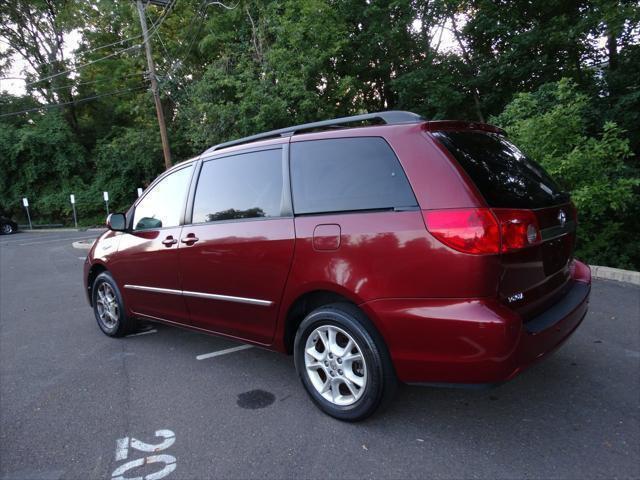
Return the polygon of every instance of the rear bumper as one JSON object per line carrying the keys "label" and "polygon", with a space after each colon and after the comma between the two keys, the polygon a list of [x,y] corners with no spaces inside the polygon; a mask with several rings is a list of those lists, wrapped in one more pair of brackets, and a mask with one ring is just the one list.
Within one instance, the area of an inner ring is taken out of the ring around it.
{"label": "rear bumper", "polygon": [[560,346],[578,327],[587,312],[591,282],[590,269],[584,264],[575,260],[573,267],[573,286],[566,296],[546,311],[525,323],[518,314],[495,299],[394,299],[378,300],[362,304],[363,308],[374,321],[386,341],[399,379],[406,383],[481,384],[492,384],[506,381]]}

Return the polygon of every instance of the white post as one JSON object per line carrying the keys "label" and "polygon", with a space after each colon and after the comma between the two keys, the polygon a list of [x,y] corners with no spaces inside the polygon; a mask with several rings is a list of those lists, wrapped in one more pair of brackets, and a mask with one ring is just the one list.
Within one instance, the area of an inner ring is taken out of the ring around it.
{"label": "white post", "polygon": [[29,210],[29,203],[27,197],[23,197],[22,201],[23,205],[26,210],[29,226],[30,229],[33,230],[32,222],[31,221]]}
{"label": "white post", "polygon": [[106,207],[107,217],[109,214],[109,195],[107,191],[104,191],[103,193],[103,197]]}
{"label": "white post", "polygon": [[75,204],[75,196],[74,194],[70,194],[70,201],[72,205],[74,221],[75,228],[77,229],[78,227],[76,211]]}

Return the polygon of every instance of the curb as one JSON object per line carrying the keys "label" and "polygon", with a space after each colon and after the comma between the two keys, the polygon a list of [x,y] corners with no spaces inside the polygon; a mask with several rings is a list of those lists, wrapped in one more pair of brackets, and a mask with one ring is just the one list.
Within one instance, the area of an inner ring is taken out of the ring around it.
{"label": "curb", "polygon": [[76,241],[72,243],[73,248],[89,250],[93,245],[95,241],[96,240],[79,240],[81,241]]}
{"label": "curb", "polygon": [[604,266],[590,265],[592,278],[605,279],[628,283],[636,285],[640,285],[640,272],[613,268]]}

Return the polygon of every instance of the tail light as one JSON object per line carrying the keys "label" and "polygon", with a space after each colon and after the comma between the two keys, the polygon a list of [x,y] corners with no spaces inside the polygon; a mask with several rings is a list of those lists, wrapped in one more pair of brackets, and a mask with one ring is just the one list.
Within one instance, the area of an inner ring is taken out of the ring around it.
{"label": "tail light", "polygon": [[521,249],[541,242],[541,235],[537,219],[533,211],[527,210],[505,209],[493,209],[501,228],[501,252],[505,253]]}
{"label": "tail light", "polygon": [[500,232],[497,220],[489,209],[452,209],[450,210],[433,210],[424,212],[425,222],[430,233],[443,243],[454,249],[465,253],[476,254],[495,254],[499,252],[500,246]]}
{"label": "tail light", "polygon": [[432,235],[446,245],[456,250],[469,254],[484,255],[510,252],[540,243],[541,239],[538,223],[534,213],[528,210],[473,208],[468,209],[433,210],[423,212],[427,228]]}

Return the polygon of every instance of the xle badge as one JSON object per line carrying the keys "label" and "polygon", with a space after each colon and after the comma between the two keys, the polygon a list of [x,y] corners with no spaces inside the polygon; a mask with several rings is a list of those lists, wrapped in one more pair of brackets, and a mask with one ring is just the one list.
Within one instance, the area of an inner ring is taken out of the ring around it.
{"label": "xle badge", "polygon": [[509,303],[511,303],[522,300],[524,296],[522,292],[518,292],[520,293],[517,293],[508,297],[507,299]]}

